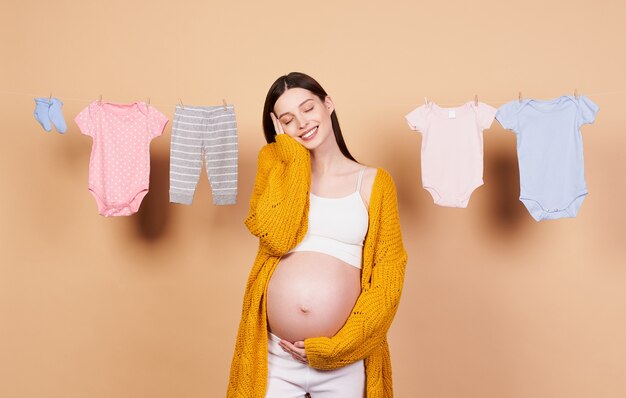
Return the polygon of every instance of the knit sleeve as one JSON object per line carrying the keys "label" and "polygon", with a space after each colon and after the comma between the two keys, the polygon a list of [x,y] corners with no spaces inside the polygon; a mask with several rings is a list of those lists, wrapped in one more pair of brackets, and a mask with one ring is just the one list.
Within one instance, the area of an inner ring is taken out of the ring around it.
{"label": "knit sleeve", "polygon": [[343,327],[332,338],[322,337],[305,339],[305,350],[310,366],[326,370],[338,368],[367,357],[385,343],[387,332],[392,322],[398,307],[404,280],[407,257],[402,241],[395,186],[390,176],[385,173],[386,183],[382,198],[376,205],[381,206],[381,214],[378,226],[378,237],[375,242],[372,270],[370,282],[362,291],[351,313]]}
{"label": "knit sleeve", "polygon": [[258,161],[258,169],[253,192],[250,202],[249,214],[245,220],[245,224],[252,234],[260,238],[262,244],[272,256],[281,256],[302,240],[306,232],[308,224],[309,191],[310,185],[310,158],[309,151],[291,137],[285,134],[281,134],[276,137],[276,142],[268,145],[261,150]]}

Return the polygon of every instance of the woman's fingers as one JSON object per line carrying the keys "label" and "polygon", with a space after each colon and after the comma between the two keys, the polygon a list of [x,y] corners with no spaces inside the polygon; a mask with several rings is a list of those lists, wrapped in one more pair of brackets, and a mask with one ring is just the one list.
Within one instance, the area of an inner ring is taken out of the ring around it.
{"label": "woman's fingers", "polygon": [[276,134],[283,134],[284,132],[282,128],[282,125],[273,112],[271,112],[270,115],[272,119],[274,126]]}
{"label": "woman's fingers", "polygon": [[296,360],[303,363],[308,364],[308,362],[304,348],[304,341],[299,341],[293,344],[285,340],[281,340],[280,344],[283,349],[288,353]]}
{"label": "woman's fingers", "polygon": [[273,112],[270,112],[270,116],[273,124],[274,126],[275,133],[278,133],[277,128],[277,120]]}
{"label": "woman's fingers", "polygon": [[275,132],[276,134],[280,134],[280,123],[273,112],[271,112],[270,115],[272,119],[272,121],[274,125]]}

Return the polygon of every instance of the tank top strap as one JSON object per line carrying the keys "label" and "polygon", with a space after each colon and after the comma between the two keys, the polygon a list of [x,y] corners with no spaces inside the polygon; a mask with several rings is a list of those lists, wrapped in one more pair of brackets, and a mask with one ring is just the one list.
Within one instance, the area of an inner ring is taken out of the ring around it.
{"label": "tank top strap", "polygon": [[360,192],[361,185],[362,179],[363,174],[367,166],[366,166],[362,168],[359,173],[357,185],[356,190],[356,192]]}

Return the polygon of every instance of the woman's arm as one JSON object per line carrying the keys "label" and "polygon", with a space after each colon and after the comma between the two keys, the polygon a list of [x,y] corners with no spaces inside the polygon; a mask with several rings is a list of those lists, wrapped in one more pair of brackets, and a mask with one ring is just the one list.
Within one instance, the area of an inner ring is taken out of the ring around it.
{"label": "woman's arm", "polygon": [[407,259],[407,255],[402,242],[395,186],[391,177],[385,172],[381,177],[386,179],[384,192],[379,203],[370,202],[370,206],[381,206],[377,240],[374,244],[374,261],[369,285],[363,289],[351,313],[343,327],[332,338],[322,337],[305,339],[305,350],[309,365],[318,369],[335,369],[367,357],[384,343],[386,335],[397,310],[402,290]]}
{"label": "woman's arm", "polygon": [[245,220],[245,224],[252,234],[258,237],[271,255],[281,256],[302,240],[307,229],[308,221],[309,196],[311,167],[309,151],[287,134],[280,134],[276,136],[276,142],[265,146],[260,152],[258,160],[258,166],[254,189],[250,202],[249,214]]}

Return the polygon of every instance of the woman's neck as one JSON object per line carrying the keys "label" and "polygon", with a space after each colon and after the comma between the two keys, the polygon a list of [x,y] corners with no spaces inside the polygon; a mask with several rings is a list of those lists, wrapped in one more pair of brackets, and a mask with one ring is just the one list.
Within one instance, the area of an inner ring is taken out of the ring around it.
{"label": "woman's neck", "polygon": [[311,164],[311,171],[313,175],[322,176],[331,174],[335,174],[351,162],[345,157],[332,137],[333,139],[328,139],[319,146],[310,152]]}

